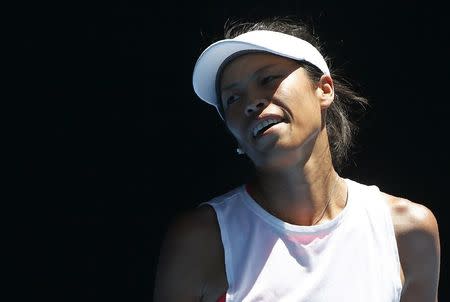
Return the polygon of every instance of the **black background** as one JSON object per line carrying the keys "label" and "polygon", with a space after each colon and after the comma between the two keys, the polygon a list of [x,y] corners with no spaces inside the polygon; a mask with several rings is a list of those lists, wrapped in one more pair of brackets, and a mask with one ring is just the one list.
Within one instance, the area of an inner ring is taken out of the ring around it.
{"label": "black background", "polygon": [[19,178],[13,200],[20,210],[12,225],[17,234],[13,251],[19,259],[15,271],[26,292],[46,300],[71,301],[151,301],[154,274],[159,247],[166,227],[173,216],[241,183],[249,167],[248,162],[235,153],[235,144],[226,132],[214,108],[200,101],[193,93],[191,79],[194,63],[204,46],[221,35],[223,22],[229,17],[253,17],[277,15],[294,15],[314,24],[327,53],[361,93],[371,101],[371,108],[361,123],[355,153],[342,175],[367,184],[376,184],[384,191],[422,203],[435,213],[440,226],[442,250],[440,300],[449,300],[447,265],[448,223],[446,210],[449,162],[447,149],[449,97],[448,19],[442,6],[431,1],[324,1],[217,1],[109,2],[71,3],[61,2],[18,6],[16,18],[10,22],[8,30],[16,40],[12,48],[16,57],[11,78],[19,79],[10,103],[17,105],[17,115],[7,129],[13,138],[16,174]]}

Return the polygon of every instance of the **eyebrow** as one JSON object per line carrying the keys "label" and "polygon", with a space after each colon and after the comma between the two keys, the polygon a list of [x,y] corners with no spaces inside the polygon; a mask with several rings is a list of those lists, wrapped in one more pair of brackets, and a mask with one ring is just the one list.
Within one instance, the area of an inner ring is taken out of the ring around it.
{"label": "eyebrow", "polygon": [[[253,78],[253,75],[258,74],[273,66],[277,65],[275,64],[268,64],[270,65],[266,65],[258,69],[254,72],[252,76]],[[230,84],[229,84],[222,88],[221,89],[222,91],[229,90],[237,86],[238,84],[238,82],[234,82]]]}

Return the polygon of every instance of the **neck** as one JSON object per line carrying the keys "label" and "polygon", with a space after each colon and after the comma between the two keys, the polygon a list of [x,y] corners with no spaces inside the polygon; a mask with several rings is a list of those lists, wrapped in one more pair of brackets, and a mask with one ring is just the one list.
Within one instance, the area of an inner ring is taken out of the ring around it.
{"label": "neck", "polygon": [[249,183],[248,189],[253,198],[265,209],[273,215],[289,223],[299,225],[312,225],[322,223],[333,218],[342,210],[345,205],[345,184],[334,169],[332,164],[331,155],[328,148],[326,152],[321,152],[321,156],[315,158],[311,157],[305,165],[298,167],[290,167],[289,169],[265,171],[258,171],[254,180]]}

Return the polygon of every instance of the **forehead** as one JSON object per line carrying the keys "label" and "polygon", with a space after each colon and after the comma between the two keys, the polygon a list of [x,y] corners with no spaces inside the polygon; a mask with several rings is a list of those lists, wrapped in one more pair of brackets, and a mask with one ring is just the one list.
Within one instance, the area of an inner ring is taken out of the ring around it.
{"label": "forehead", "polygon": [[256,73],[262,73],[267,70],[271,70],[275,68],[282,69],[288,69],[293,70],[298,68],[300,64],[294,60],[273,54],[262,52],[253,52],[240,55],[228,61],[221,69],[220,76],[217,80],[220,80],[220,85],[221,89],[227,88],[227,86],[232,85],[234,81],[238,81],[242,78],[245,78],[251,76]]}

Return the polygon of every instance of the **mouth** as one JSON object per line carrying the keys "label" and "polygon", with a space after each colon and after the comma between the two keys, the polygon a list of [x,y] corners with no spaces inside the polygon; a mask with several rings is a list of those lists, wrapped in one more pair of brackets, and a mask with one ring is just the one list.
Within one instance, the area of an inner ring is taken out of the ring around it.
{"label": "mouth", "polygon": [[279,117],[270,117],[272,118],[265,119],[259,122],[253,127],[252,132],[253,138],[256,138],[262,136],[264,133],[266,131],[275,125],[279,124],[279,123],[283,122],[283,119]]}

